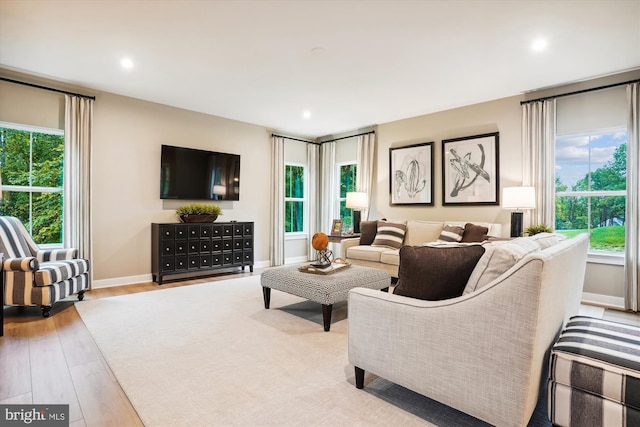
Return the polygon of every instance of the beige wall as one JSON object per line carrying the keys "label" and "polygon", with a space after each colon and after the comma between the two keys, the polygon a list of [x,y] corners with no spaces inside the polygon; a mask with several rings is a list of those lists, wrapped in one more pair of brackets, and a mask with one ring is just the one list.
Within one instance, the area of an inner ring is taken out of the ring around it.
{"label": "beige wall", "polygon": [[[107,93],[97,93],[81,88],[69,88],[90,95],[96,95],[92,155],[93,269],[95,283],[99,286],[119,283],[149,280],[151,264],[151,222],[177,222],[174,210],[186,201],[164,201],[159,198],[159,168],[161,143],[241,154],[241,191],[240,202],[219,202],[224,214],[219,220],[255,221],[255,262],[266,264],[269,258],[269,202],[270,140],[267,128]],[[0,121],[10,122],[57,128],[64,128],[64,97],[59,94],[0,81]],[[42,81],[43,84],[60,87],[59,83]],[[32,82],[34,78],[27,76],[21,79]]]}
{"label": "beige wall", "polygon": [[[241,185],[241,201],[220,203],[225,213],[221,220],[251,220],[256,222],[255,262],[267,264],[269,256],[269,133],[267,128],[106,93],[95,93],[88,89],[67,87],[71,90],[96,95],[92,179],[92,196],[94,240],[94,278],[106,284],[148,280],[150,273],[150,223],[155,222],[171,222],[176,220],[173,210],[182,202],[159,200],[159,165],[160,147],[163,143],[238,153],[242,156]],[[496,222],[503,224],[503,234],[508,235],[510,215],[498,206],[442,207],[441,140],[492,132],[500,132],[500,188],[521,183],[520,100],[536,98],[536,94],[527,94],[383,124],[377,126],[375,185],[370,217],[465,220]],[[389,203],[389,148],[430,141],[434,141],[434,207],[392,207]],[[62,95],[0,81],[0,120],[56,128],[63,128],[64,101]],[[623,266],[589,263],[584,292],[618,298],[623,296]],[[37,79],[0,69],[0,75],[65,88],[64,84]],[[306,240],[289,246],[286,257],[294,257],[306,253]],[[640,71],[607,78],[606,84],[638,78]],[[574,90],[572,85],[545,91],[542,96]],[[580,89],[601,85],[600,80],[576,85]]]}

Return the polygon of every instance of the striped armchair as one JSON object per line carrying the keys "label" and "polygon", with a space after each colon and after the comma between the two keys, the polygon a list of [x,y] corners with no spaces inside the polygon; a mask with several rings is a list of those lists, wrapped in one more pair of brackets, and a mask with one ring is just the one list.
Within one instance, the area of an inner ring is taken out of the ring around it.
{"label": "striped armchair", "polygon": [[0,252],[4,254],[4,259],[2,263],[2,278],[4,285],[4,304],[10,306],[41,306],[43,317],[49,317],[52,306],[55,302],[77,292],[79,301],[83,299],[85,290],[89,287],[89,260],[77,258],[78,250],[71,248],[47,250],[40,250],[18,218],[7,216],[0,216]]}

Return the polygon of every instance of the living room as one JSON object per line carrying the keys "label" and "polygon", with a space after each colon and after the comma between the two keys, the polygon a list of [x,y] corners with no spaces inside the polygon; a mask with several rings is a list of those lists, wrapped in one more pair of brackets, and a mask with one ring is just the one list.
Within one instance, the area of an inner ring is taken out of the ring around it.
{"label": "living room", "polygon": [[[523,87],[509,95],[466,104],[453,101],[434,112],[410,114],[389,121],[360,123],[356,128],[336,127],[320,133],[291,130],[273,125],[259,125],[240,119],[231,119],[173,106],[169,100],[153,102],[141,99],[133,91],[127,96],[105,88],[99,88],[4,61],[11,42],[3,42],[0,58],[0,77],[95,97],[91,174],[92,250],[91,259],[93,287],[97,289],[151,282],[151,224],[177,222],[175,211],[184,201],[164,200],[159,198],[160,152],[163,144],[240,154],[242,161],[241,200],[218,202],[224,213],[218,221],[254,221],[254,263],[259,270],[270,266],[270,181],[271,135],[275,133],[310,141],[344,138],[337,142],[338,147],[345,147],[344,160],[355,161],[355,135],[364,131],[375,131],[374,183],[368,219],[391,218],[462,221],[467,220],[503,224],[503,237],[508,237],[510,212],[499,205],[456,207],[442,205],[441,140],[499,132],[499,188],[523,185],[522,115],[521,102],[529,100],[622,83],[640,79],[638,36],[633,45],[624,47],[623,54],[629,58],[628,65],[574,78],[559,76],[551,85]],[[434,206],[391,206],[389,200],[389,149],[423,142],[434,142]],[[56,129],[64,127],[64,96],[59,93],[0,80],[0,121]],[[609,307],[622,307],[624,298],[624,269],[621,263],[589,262],[583,291],[587,300]],[[308,258],[306,241],[291,240],[285,248],[285,259],[290,262]],[[11,14],[16,2],[2,0],[2,15],[15,19]],[[638,2],[619,2],[636,13],[629,13],[638,24]],[[213,96],[204,91],[190,95],[204,102]],[[303,142],[287,140],[294,147],[305,147]],[[324,230],[308,230],[307,240],[314,231],[329,232],[327,223]],[[4,345],[0,351],[12,351]],[[539,72],[553,67],[546,65]],[[127,74],[118,74],[125,81]],[[54,311],[52,317],[63,313]],[[28,319],[35,319],[30,311]]]}

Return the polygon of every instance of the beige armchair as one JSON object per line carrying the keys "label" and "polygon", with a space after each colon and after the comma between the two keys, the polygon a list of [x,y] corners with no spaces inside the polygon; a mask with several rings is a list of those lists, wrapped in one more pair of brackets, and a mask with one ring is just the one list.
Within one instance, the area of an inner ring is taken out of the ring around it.
{"label": "beige armchair", "polygon": [[365,372],[369,372],[497,426],[526,426],[534,410],[544,370],[548,361],[545,355],[568,317],[577,311],[584,279],[588,239],[586,234],[559,243],[546,249],[527,255],[499,277],[480,289],[457,298],[439,301],[427,301],[361,288],[352,289],[349,296],[348,346],[350,364],[355,366],[356,388],[365,386]]}

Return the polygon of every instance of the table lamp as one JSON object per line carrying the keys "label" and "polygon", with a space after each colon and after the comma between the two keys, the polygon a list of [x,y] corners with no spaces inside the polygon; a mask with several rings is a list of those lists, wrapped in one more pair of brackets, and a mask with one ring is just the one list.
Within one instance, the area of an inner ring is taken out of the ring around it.
{"label": "table lamp", "polygon": [[502,204],[502,209],[513,210],[511,214],[511,232],[510,237],[521,237],[523,230],[523,214],[522,210],[529,209],[535,209],[535,187],[503,187]]}
{"label": "table lamp", "polygon": [[353,210],[353,225],[354,233],[360,233],[361,211],[363,209],[367,209],[368,207],[367,193],[363,192],[346,192],[346,207]]}

